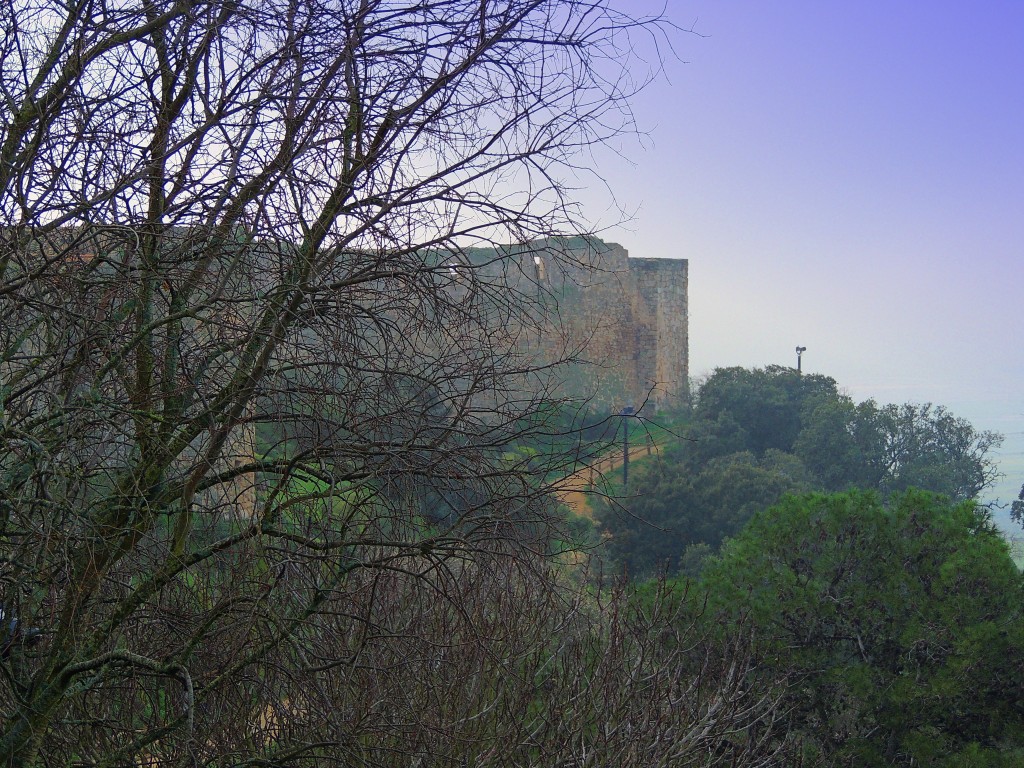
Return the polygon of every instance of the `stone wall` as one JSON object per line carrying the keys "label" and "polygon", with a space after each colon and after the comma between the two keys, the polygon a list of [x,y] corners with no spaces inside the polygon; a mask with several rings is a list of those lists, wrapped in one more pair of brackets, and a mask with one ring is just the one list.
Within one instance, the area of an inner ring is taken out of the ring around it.
{"label": "stone wall", "polygon": [[617,411],[627,406],[651,411],[682,406],[688,401],[688,261],[683,259],[630,258],[624,247],[592,238],[541,241],[516,248],[521,279],[534,284],[557,306],[558,329],[551,329],[551,335],[558,334],[561,342],[582,350],[582,364],[569,372],[564,386],[570,394],[589,397],[596,408]]}

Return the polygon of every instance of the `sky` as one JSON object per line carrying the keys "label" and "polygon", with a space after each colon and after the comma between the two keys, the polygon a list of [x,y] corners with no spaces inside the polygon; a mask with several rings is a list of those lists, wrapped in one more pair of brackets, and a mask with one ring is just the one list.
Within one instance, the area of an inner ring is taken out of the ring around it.
{"label": "sky", "polygon": [[[579,199],[604,239],[622,244],[633,256],[689,259],[690,369],[695,377],[721,366],[796,365],[795,346],[805,346],[803,370],[832,376],[855,400],[934,402],[971,421],[977,429],[1001,431],[1007,438],[997,457],[1005,477],[989,498],[1013,499],[1024,481],[1024,125],[1024,4],[1021,0],[881,2],[667,0],[666,15],[684,31],[670,35],[676,55],[663,56],[665,74],[632,101],[643,141],[625,141],[595,156],[600,183],[588,182]],[[639,14],[662,6],[646,0],[615,0],[618,7]],[[636,36],[637,55],[655,60],[648,40]],[[609,191],[629,217],[624,224],[609,206]]]}

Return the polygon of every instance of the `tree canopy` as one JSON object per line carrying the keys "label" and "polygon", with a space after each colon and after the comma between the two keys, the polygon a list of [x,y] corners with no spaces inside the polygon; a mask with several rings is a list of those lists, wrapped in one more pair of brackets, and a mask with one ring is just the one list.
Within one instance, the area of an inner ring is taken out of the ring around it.
{"label": "tree canopy", "polygon": [[982,509],[970,502],[954,503],[943,497],[918,491],[896,494],[885,504],[875,492],[854,491],[830,496],[817,494],[791,497],[757,516],[704,570],[702,584],[709,592],[710,618],[727,626],[742,619],[752,624],[759,663],[772,679],[787,678],[793,728],[799,729],[808,751],[828,765],[858,766],[963,765],[1010,765],[1024,756],[1024,699],[1020,682],[1024,673],[1024,578],[1009,558],[1007,546]]}
{"label": "tree canopy", "polygon": [[[357,750],[365,763],[414,760],[372,729],[347,727],[361,718],[422,716],[409,730],[447,727],[414,708],[376,715],[338,693],[357,680],[348,672],[371,657],[386,675],[390,638],[430,624],[411,606],[382,618],[381,590],[396,602],[426,593],[471,616],[459,584],[479,567],[501,571],[503,559],[541,576],[554,517],[541,479],[577,458],[548,454],[546,467],[520,459],[519,446],[556,429],[551,381],[575,350],[537,349],[537,329],[558,330],[558,316],[522,265],[533,247],[546,247],[551,270],[571,259],[549,236],[586,234],[567,187],[585,148],[634,130],[627,100],[651,72],[632,53],[630,35],[664,35],[659,18],[634,18],[605,3],[552,0],[320,1],[15,0],[0,7],[0,596],[3,614],[39,631],[35,645],[20,644],[0,661],[0,760],[6,764],[293,764]],[[468,257],[470,247],[508,244],[485,262]]]}
{"label": "tree canopy", "polygon": [[677,569],[689,547],[705,547],[712,552],[725,538],[736,534],[755,513],[777,502],[785,493],[810,490],[837,491],[855,488],[876,490],[884,496],[914,487],[946,495],[955,501],[974,499],[999,476],[991,451],[1002,441],[998,434],[979,430],[941,406],[914,403],[881,405],[872,400],[857,403],[841,392],[833,378],[802,374],[788,368],[772,366],[764,369],[725,368],[716,370],[699,388],[691,420],[678,444],[636,467],[631,492],[599,510],[599,519],[607,538],[606,552],[618,566],[635,575],[648,575],[662,568]]}
{"label": "tree canopy", "polygon": [[822,403],[810,413],[794,447],[794,452],[819,479],[824,489],[839,490],[850,487],[875,488],[886,494],[916,486],[944,494],[955,500],[973,499],[996,480],[998,472],[990,452],[1001,444],[1002,436],[989,431],[978,431],[969,422],[950,413],[945,407],[928,404],[892,404],[880,406],[871,399],[857,405],[845,398]]}
{"label": "tree canopy", "polygon": [[759,455],[770,448],[790,453],[802,428],[806,410],[821,401],[833,401],[840,398],[835,379],[817,374],[801,374],[790,368],[776,365],[761,369],[748,369],[739,367],[717,368],[700,386],[696,399],[695,416],[701,421],[712,423],[723,418],[729,418],[741,427],[745,435],[745,448]]}

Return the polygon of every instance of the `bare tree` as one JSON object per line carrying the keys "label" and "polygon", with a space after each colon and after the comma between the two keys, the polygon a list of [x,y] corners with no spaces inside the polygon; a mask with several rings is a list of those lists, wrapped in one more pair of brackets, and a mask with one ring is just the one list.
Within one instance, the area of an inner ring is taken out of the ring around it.
{"label": "bare tree", "polygon": [[[555,430],[549,383],[574,350],[528,344],[540,327],[557,340],[550,308],[510,252],[469,247],[573,232],[575,217],[565,184],[581,150],[630,129],[630,34],[661,34],[658,19],[633,19],[600,2],[553,0],[125,2],[25,0],[0,7],[0,606],[33,634],[9,639],[0,670],[0,753],[9,764],[286,764],[310,761],[406,765],[429,733],[430,703],[455,694],[433,682],[421,690],[399,675],[410,705],[397,704],[387,653],[410,653],[446,671],[444,654],[499,668],[529,652],[483,633],[509,602],[496,587],[466,594],[466,584],[500,583],[526,604],[556,600],[544,561],[552,519],[543,480],[560,468],[517,451]],[[488,722],[488,690],[465,691],[464,723]],[[398,746],[365,748],[367,730],[407,736]],[[456,618],[466,640],[428,652]],[[450,755],[474,755],[472,739]],[[509,567],[535,574],[516,581]]]}

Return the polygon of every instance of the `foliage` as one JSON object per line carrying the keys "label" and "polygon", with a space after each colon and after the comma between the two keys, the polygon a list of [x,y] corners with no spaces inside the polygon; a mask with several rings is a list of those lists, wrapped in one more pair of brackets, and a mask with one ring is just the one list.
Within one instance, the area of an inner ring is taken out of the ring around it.
{"label": "foliage", "polygon": [[823,375],[800,374],[793,369],[781,366],[769,366],[764,369],[748,369],[737,367],[716,369],[701,386],[698,393],[695,414],[700,420],[713,423],[726,416],[740,426],[746,437],[745,449],[759,455],[769,449],[790,452],[803,426],[803,415],[810,406],[821,400],[834,400],[839,397],[836,381]]}
{"label": "foliage", "polygon": [[[999,434],[979,431],[941,406],[908,404],[879,406],[872,399],[858,404],[839,392],[832,378],[799,374],[791,369],[774,366],[764,369],[720,368],[701,386],[688,438],[650,462],[636,466],[633,494],[601,508],[598,518],[608,539],[606,550],[618,566],[635,575],[646,575],[665,567],[674,572],[687,548],[703,544],[715,550],[724,539],[738,532],[752,515],[779,500],[784,493],[810,490],[839,491],[851,488],[874,489],[884,496],[914,487],[944,494],[955,500],[973,499],[999,475],[990,452],[1001,443]],[[691,555],[689,569],[700,562]]]}
{"label": "foliage", "polygon": [[[412,603],[439,592],[454,610],[484,623],[486,608],[462,603],[461,575],[525,560],[548,547],[555,519],[542,480],[575,465],[576,455],[515,452],[559,431],[554,382],[576,350],[558,349],[558,317],[520,267],[530,248],[547,248],[551,269],[586,269],[548,236],[580,231],[566,184],[585,148],[633,130],[626,99],[644,82],[628,36],[665,34],[659,18],[634,19],[601,2],[538,0],[404,2],[388,0],[185,2],[15,0],[0,7],[0,581],[0,606],[41,637],[34,647],[15,647],[0,663],[0,762],[7,764],[294,764],[322,759],[346,762],[352,709],[333,708],[346,674],[387,677],[392,659],[378,645],[425,624],[388,624],[365,608],[401,574]],[[396,732],[407,752],[375,752],[408,766],[417,734],[431,731],[433,713],[387,706],[368,692],[362,715]],[[492,248],[486,261],[470,259],[466,248],[511,243],[519,250]],[[488,632],[461,635],[485,654]],[[539,351],[535,340],[543,329],[553,340]],[[403,605],[396,617],[418,616],[415,605]]]}
{"label": "foliage", "polygon": [[1011,519],[1024,526],[1024,486],[1023,484],[1017,499],[1012,502],[1010,511]]}
{"label": "foliage", "polygon": [[818,477],[824,489],[840,490],[850,487],[875,488],[885,494],[916,487],[944,494],[955,500],[973,499],[996,480],[998,473],[989,453],[1000,445],[1002,437],[996,433],[976,430],[967,420],[955,416],[942,406],[909,404],[879,406],[872,399],[856,405],[845,398],[820,404],[809,415],[795,446],[795,452]]}
{"label": "foliage", "polygon": [[727,627],[752,622],[757,659],[774,675],[791,679],[788,707],[809,750],[820,754],[829,766],[1002,764],[1002,758],[1024,755],[1024,703],[1019,682],[1024,671],[1024,580],[1009,558],[1006,545],[983,511],[970,502],[955,504],[940,496],[915,491],[893,496],[886,505],[872,492],[791,497],[760,515],[705,568],[702,583],[709,593],[709,617]]}
{"label": "foliage", "polygon": [[702,544],[715,548],[726,538],[736,534],[754,513],[774,503],[785,493],[808,488],[798,461],[772,450],[760,461],[750,452],[735,453],[711,459],[692,476],[680,469],[686,465],[677,461],[671,450],[655,462],[646,462],[637,477],[634,495],[604,504],[598,517],[604,529],[612,533],[606,544],[606,550],[618,566],[635,577],[648,577],[660,571],[676,572],[687,547]]}

